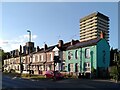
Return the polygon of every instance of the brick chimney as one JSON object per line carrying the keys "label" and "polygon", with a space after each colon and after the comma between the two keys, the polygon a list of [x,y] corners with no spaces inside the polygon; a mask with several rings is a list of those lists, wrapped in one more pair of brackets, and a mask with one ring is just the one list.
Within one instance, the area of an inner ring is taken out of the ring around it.
{"label": "brick chimney", "polygon": [[23,53],[26,54],[27,53],[26,46],[23,46]]}
{"label": "brick chimney", "polygon": [[19,56],[19,52],[17,48],[15,51],[15,56]]}
{"label": "brick chimney", "polygon": [[22,46],[20,44],[20,53],[18,54],[22,54]]}
{"label": "brick chimney", "polygon": [[102,31],[101,30],[100,38],[103,39],[104,37],[104,35]]}
{"label": "brick chimney", "polygon": [[39,46],[37,46],[37,53],[40,49]]}
{"label": "brick chimney", "polygon": [[12,58],[13,56],[12,57],[13,52],[13,51],[10,51],[10,55]]}
{"label": "brick chimney", "polygon": [[63,40],[59,40],[58,45],[58,47],[62,47],[63,45]]}
{"label": "brick chimney", "polygon": [[47,48],[47,44],[44,44],[44,50],[48,49]]}
{"label": "brick chimney", "polygon": [[74,45],[74,40],[72,38],[71,45]]}

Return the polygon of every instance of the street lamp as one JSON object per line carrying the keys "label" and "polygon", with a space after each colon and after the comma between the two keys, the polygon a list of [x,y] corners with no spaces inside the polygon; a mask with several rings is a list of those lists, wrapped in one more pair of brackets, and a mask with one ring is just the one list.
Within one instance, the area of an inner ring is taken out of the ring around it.
{"label": "street lamp", "polygon": [[29,30],[26,31],[29,33],[29,42],[31,42],[31,31]]}

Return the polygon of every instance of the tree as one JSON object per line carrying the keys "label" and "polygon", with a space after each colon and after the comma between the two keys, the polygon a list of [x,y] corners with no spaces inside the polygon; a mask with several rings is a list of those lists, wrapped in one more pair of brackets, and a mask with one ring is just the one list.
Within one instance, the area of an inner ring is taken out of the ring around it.
{"label": "tree", "polygon": [[6,58],[7,54],[8,53],[5,53],[3,49],[0,48],[0,68],[4,69],[3,68],[2,66],[4,63],[4,59]]}
{"label": "tree", "polygon": [[0,65],[1,63],[0,68],[2,66],[3,62],[3,60],[5,56],[4,50],[0,49]]}
{"label": "tree", "polygon": [[120,50],[117,55],[117,59],[116,64],[118,72],[118,80],[120,80]]}
{"label": "tree", "polygon": [[93,66],[91,69],[91,72],[92,76],[90,77],[95,78],[96,76],[96,68],[95,70]]}
{"label": "tree", "polygon": [[119,78],[119,74],[118,70],[116,66],[112,66],[111,68],[110,77],[111,75],[113,79],[117,82]]}
{"label": "tree", "polygon": [[113,46],[110,51],[110,66],[114,65],[113,64],[114,56],[114,52],[116,51],[113,50]]}
{"label": "tree", "polygon": [[120,51],[117,50],[119,49],[115,49],[114,52],[114,66],[112,66],[110,72],[110,77],[111,75],[114,80],[115,78],[116,83],[120,78]]}

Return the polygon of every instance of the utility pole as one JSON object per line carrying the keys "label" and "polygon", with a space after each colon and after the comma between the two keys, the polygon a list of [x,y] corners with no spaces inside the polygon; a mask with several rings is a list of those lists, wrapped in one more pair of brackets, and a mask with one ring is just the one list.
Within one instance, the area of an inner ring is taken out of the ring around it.
{"label": "utility pole", "polygon": [[82,48],[80,48],[80,76],[82,76]]}

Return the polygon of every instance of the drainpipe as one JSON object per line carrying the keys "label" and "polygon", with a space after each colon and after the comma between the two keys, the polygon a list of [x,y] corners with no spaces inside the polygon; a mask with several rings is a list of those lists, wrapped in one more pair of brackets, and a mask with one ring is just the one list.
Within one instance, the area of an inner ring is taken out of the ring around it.
{"label": "drainpipe", "polygon": [[82,75],[82,49],[81,47],[80,56],[80,72]]}
{"label": "drainpipe", "polygon": [[21,56],[22,50],[22,46],[20,44],[20,74],[22,74],[22,67]]}

